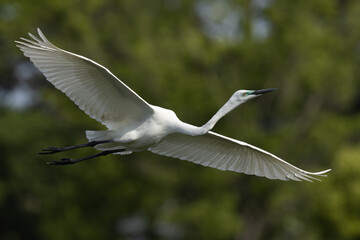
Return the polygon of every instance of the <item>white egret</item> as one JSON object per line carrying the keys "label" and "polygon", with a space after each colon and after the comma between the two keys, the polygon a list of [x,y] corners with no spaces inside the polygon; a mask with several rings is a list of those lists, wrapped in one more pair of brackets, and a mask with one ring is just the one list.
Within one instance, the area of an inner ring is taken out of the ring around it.
{"label": "white egret", "polygon": [[78,159],[71,159],[67,158],[47,163],[54,165],[65,165],[79,162],[88,159],[109,154],[119,154],[123,155],[145,150],[158,154],[190,161],[199,164],[219,169],[266,177],[270,179],[293,180],[298,181],[316,179],[315,176],[324,176],[330,169],[319,172],[309,172],[296,167],[284,161],[276,156],[254,146],[210,131],[220,119],[242,103],[276,89],[250,90],[238,90],[231,97],[205,125],[199,127],[185,123],[179,120],[173,111],[149,104],[121,81],[107,69],[99,64],[85,57],[61,49],[49,42],[42,32],[38,29],[39,38],[29,33],[32,40],[21,38],[17,45],[54,86],[66,94],[82,110],[91,117],[105,125],[109,129],[102,131],[85,131],[90,143],[62,148],[48,148],[39,154],[51,154],[77,148],[92,146],[102,151],[98,154]]}

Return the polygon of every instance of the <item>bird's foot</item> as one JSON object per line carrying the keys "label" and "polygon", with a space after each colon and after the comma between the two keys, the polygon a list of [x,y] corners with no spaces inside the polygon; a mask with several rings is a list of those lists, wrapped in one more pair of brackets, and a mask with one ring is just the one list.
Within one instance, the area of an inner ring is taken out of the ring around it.
{"label": "bird's foot", "polygon": [[64,151],[64,148],[50,147],[46,148],[40,150],[42,151],[37,154],[52,154]]}
{"label": "bird's foot", "polygon": [[66,165],[73,164],[77,162],[78,162],[78,161],[68,158],[63,158],[61,159],[59,160],[61,161],[53,161],[45,163],[48,165]]}

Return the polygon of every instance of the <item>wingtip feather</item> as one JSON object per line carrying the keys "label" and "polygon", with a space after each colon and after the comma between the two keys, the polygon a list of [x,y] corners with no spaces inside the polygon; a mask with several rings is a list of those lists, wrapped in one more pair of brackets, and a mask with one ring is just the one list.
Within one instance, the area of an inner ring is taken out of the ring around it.
{"label": "wingtip feather", "polygon": [[28,35],[33,39],[39,43],[43,42],[37,37],[31,33],[29,31]]}
{"label": "wingtip feather", "polygon": [[328,172],[332,170],[330,169],[328,169],[323,171],[317,172],[306,172],[306,174],[314,175],[319,176],[326,177],[328,176],[324,174]]}
{"label": "wingtip feather", "polygon": [[44,42],[49,43],[49,42],[45,36],[40,29],[41,28],[37,28],[37,31],[39,35]]}

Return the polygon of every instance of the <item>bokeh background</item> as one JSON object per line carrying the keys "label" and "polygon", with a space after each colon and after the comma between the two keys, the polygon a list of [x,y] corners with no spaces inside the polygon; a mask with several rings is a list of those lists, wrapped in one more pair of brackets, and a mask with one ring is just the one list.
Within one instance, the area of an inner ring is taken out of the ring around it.
{"label": "bokeh background", "polygon": [[[212,0],[156,0],[152,1],[132,0],[105,1],[101,0],[0,0],[0,240],[34,239],[58,240],[69,239],[350,239],[360,239],[360,1],[356,0]],[[259,146],[308,171],[319,171],[329,168],[333,169],[323,181],[311,183],[285,182],[218,170],[145,152],[124,156],[109,156],[69,166],[47,166],[44,162],[64,157],[80,157],[96,153],[94,149],[83,149],[51,156],[40,156],[36,153],[43,147],[72,145],[86,142],[84,130],[101,130],[105,127],[91,119],[75,106],[66,96],[52,86],[15,45],[14,40],[27,36],[27,32],[35,33],[38,26],[51,41],[62,48],[88,57],[107,67],[130,87],[150,103],[174,110],[181,120],[197,125],[203,125],[236,90],[278,87],[278,91],[250,101],[229,114],[216,125],[214,131]]]}

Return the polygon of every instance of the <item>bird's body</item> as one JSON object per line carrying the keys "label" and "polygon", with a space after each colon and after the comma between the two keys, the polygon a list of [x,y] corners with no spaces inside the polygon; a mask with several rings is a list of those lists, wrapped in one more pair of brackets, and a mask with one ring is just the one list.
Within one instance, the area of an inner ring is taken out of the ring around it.
{"label": "bird's body", "polygon": [[330,170],[315,173],[304,171],[265,151],[251,145],[210,131],[220,119],[242,103],[276,89],[250,90],[238,90],[230,98],[207,123],[200,127],[195,126],[181,121],[172,110],[151,105],[144,100],[117,78],[107,69],[99,64],[87,58],[61,49],[49,42],[38,28],[40,39],[31,34],[32,40],[22,38],[23,41],[17,41],[19,47],[43,73],[47,79],[57,88],[63,92],[91,117],[105,125],[109,130],[97,131],[85,131],[90,143],[63,148],[45,148],[43,154],[51,154],[76,148],[92,146],[103,152],[98,154],[80,159],[62,159],[49,164],[62,165],[71,164],[91,158],[111,154],[128,154],[139,151],[148,150],[154,153],[190,161],[222,170],[228,170],[275,179],[288,180],[304,180],[317,179],[313,176],[322,176]]}
{"label": "bird's body", "polygon": [[91,141],[98,141],[111,139],[115,142],[106,143],[96,146],[97,149],[102,150],[107,150],[117,148],[113,145],[119,145],[116,147],[121,147],[129,151],[134,152],[146,150],[150,147],[157,144],[165,137],[170,134],[184,132],[185,127],[190,131],[192,128],[196,129],[196,127],[185,123],[179,120],[174,112],[170,110],[152,105],[153,111],[147,118],[128,124],[126,128],[115,129],[102,131],[87,131],[87,138]]}

